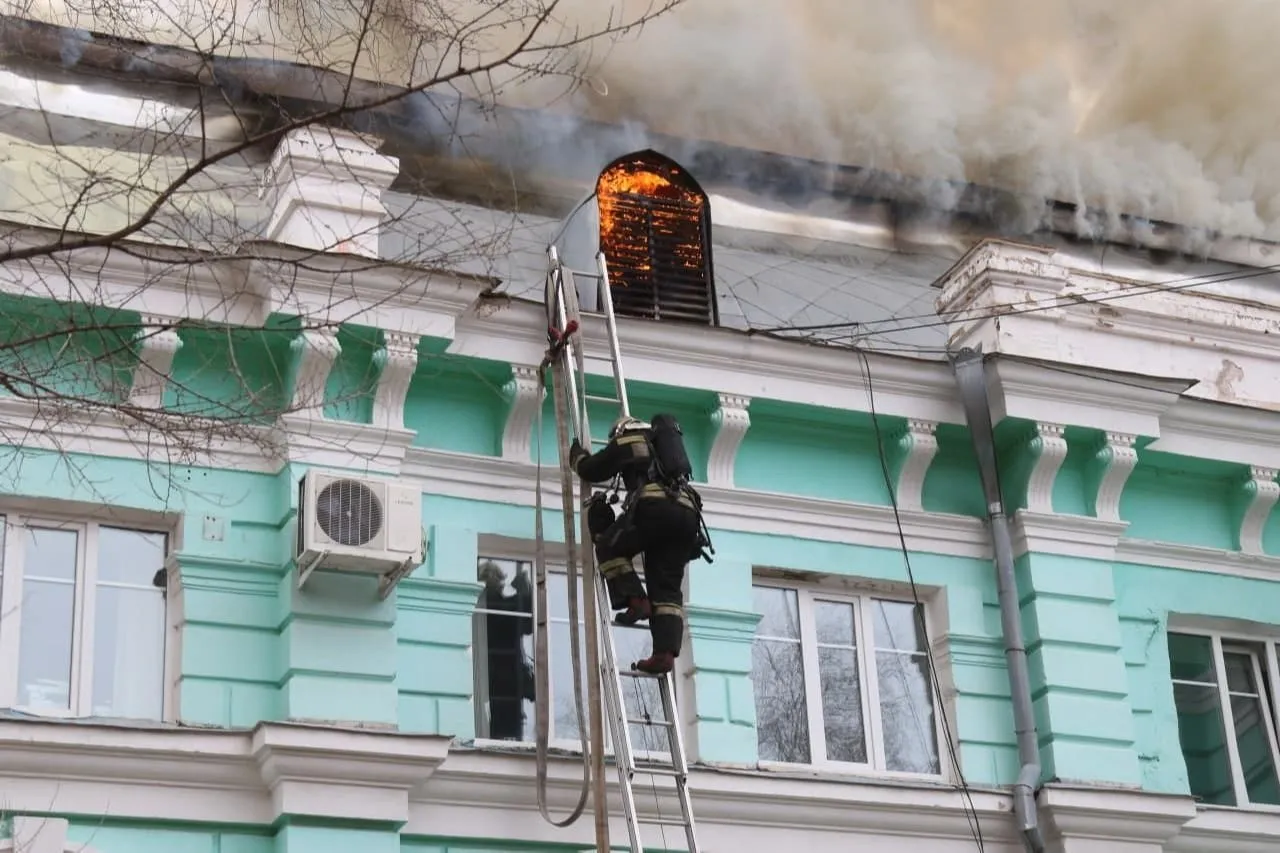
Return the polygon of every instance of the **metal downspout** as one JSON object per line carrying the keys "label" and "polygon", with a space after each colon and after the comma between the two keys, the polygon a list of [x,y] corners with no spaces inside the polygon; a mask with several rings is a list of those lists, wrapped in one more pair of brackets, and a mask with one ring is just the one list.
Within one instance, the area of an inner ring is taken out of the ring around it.
{"label": "metal downspout", "polygon": [[980,350],[966,348],[950,356],[975,451],[988,511],[997,577],[997,584],[1020,768],[1013,790],[1014,811],[1027,849],[1031,853],[1043,853],[1045,847],[1039,824],[1036,794],[1042,775],[1025,645],[1023,636],[1011,538],[998,481],[992,422],[989,406],[984,358]]}

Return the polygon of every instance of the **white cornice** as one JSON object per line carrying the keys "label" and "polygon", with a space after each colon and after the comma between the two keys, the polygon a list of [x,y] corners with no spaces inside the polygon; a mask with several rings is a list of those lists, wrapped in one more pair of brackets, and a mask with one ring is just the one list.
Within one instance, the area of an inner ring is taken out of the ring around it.
{"label": "white cornice", "polygon": [[1232,405],[1182,397],[1161,419],[1160,438],[1148,445],[1147,449],[1199,458],[1211,459],[1280,469],[1280,412]]}
{"label": "white cornice", "polygon": [[1121,537],[1129,522],[1113,522],[1085,516],[1041,513],[1018,510],[1014,515],[1011,531],[1015,556],[1027,553],[1055,554],[1107,561],[1114,558]]}
{"label": "white cornice", "polygon": [[1165,853],[1272,853],[1280,848],[1280,813],[1252,811],[1234,808],[1201,806],[1193,819],[1184,824],[1179,834],[1165,845]]}
{"label": "white cornice", "polygon": [[1118,562],[1148,566],[1163,567],[1274,581],[1280,580],[1280,556],[1261,556],[1232,551],[1179,544],[1132,539],[1121,539],[1117,546],[1114,559]]}
{"label": "white cornice", "polygon": [[0,747],[7,758],[0,770],[0,789],[6,791],[6,809],[15,812],[56,810],[62,813],[112,816],[180,820],[269,824],[285,814],[401,822],[408,818],[410,791],[422,786],[448,754],[449,737],[263,722],[252,730],[162,729],[24,720],[0,722]]}
{"label": "white cornice", "polygon": [[[861,359],[852,351],[797,343],[720,328],[690,330],[687,326],[619,317],[619,339],[626,358],[628,379],[749,398],[761,398],[855,411],[869,411],[868,382]],[[878,411],[884,414],[957,424],[963,423],[963,413],[956,397],[951,369],[944,361],[871,354],[867,356]],[[541,305],[511,298],[482,304],[459,319],[449,354],[527,364],[539,364],[546,348],[545,316]],[[585,315],[582,330],[589,373],[608,375],[608,340],[601,316]]]}
{"label": "white cornice", "polygon": [[[891,507],[744,490],[699,484],[709,528],[811,539],[894,549],[900,548],[897,527]],[[425,492],[474,500],[534,506],[535,466],[494,458],[415,448],[407,450],[403,475],[420,481]],[[982,521],[967,516],[906,510],[900,512],[909,547],[913,550],[969,557],[988,557],[991,548]],[[557,502],[560,488],[556,468],[543,466],[544,501]]]}
{"label": "white cornice", "polygon": [[[6,719],[0,721],[0,785],[9,814],[57,812],[140,820],[269,826],[285,815],[397,823],[405,835],[589,845],[593,823],[588,819],[562,830],[539,817],[534,786],[534,757],[527,752],[450,749],[448,737],[265,722],[250,730],[156,728]],[[813,853],[842,853],[865,838],[901,837],[905,848],[946,842],[972,844],[971,818],[975,812],[992,851],[1015,853],[1019,848],[1007,792],[972,788],[967,795],[950,786],[800,772],[794,773],[695,766],[689,779],[702,842],[710,850],[780,849],[798,844]],[[1190,797],[1050,784],[1039,793],[1042,820],[1050,837],[1115,845],[1171,843],[1166,850],[1259,853],[1274,845],[1280,817],[1237,810],[1196,810]],[[564,814],[576,799],[581,769],[578,759],[552,757],[548,766],[548,804],[553,813]],[[642,816],[679,814],[671,787],[662,785],[636,799]],[[625,838],[613,773],[605,780],[611,801],[611,838]]]}
{"label": "white cornice", "polygon": [[1161,435],[1160,417],[1178,401],[1180,393],[1193,383],[1181,380],[1145,379],[1142,383],[1120,384],[1112,377],[1074,372],[1070,365],[1062,365],[1061,369],[1015,358],[995,358],[989,383],[993,420],[997,423],[1006,417],[1095,428],[1103,431],[1148,436]]}

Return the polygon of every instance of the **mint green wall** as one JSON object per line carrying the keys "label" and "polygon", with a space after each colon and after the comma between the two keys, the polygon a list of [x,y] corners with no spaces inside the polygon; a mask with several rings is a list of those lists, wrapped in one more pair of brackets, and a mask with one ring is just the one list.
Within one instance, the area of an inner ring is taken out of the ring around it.
{"label": "mint green wall", "polygon": [[[841,413],[838,419],[828,412],[811,407],[790,407],[763,400],[754,400],[750,408],[751,425],[739,449],[736,461],[735,484],[740,488],[877,504],[889,503],[873,431],[865,418],[854,413]],[[889,418],[881,427],[887,434],[891,429]]]}
{"label": "mint green wall", "polygon": [[365,327],[345,326],[340,329],[337,337],[341,352],[332,367],[326,383],[324,413],[326,417],[359,423],[371,423],[374,391],[381,368],[382,354],[377,351],[384,345],[381,331]]}
{"label": "mint green wall", "polygon": [[1176,614],[1235,619],[1273,626],[1280,618],[1280,583],[1199,572],[1116,563],[1114,572],[1118,606],[1123,632],[1123,650],[1131,695],[1137,751],[1141,763],[1143,787],[1152,790],[1185,794],[1189,792],[1185,763],[1180,749],[1171,678],[1167,636],[1169,615]]}
{"label": "mint green wall", "polygon": [[100,853],[275,853],[274,831],[266,827],[227,828],[178,823],[162,824],[91,817],[71,819],[67,832],[67,841],[88,845]]}
{"label": "mint green wall", "polygon": [[1130,523],[1125,536],[1214,548],[1235,549],[1239,522],[1236,495],[1243,472],[1243,467],[1190,459],[1140,448],[1138,466],[1130,477],[1122,497],[1121,516]]}
{"label": "mint green wall", "polygon": [[504,365],[429,354],[421,356],[407,395],[404,416],[405,428],[417,431],[414,446],[491,456],[499,455],[507,408],[502,389],[511,371]]}
{"label": "mint green wall", "polygon": [[923,506],[926,511],[948,513],[982,517],[987,513],[971,438],[967,430],[957,425],[939,424],[935,434],[939,447],[925,480],[923,490]]}
{"label": "mint green wall", "polygon": [[[122,399],[127,393],[134,356],[133,339],[139,328],[139,315],[135,312],[99,306],[73,305],[6,294],[0,297],[0,315],[6,321],[0,335],[0,371],[13,382],[19,394],[26,396],[52,393],[77,399],[110,401]],[[0,388],[0,396],[13,394],[8,388]]]}

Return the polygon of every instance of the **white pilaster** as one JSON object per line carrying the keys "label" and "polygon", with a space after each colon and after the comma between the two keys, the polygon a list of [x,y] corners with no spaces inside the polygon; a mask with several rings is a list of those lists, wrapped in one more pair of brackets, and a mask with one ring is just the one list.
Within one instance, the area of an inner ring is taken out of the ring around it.
{"label": "white pilaster", "polygon": [[314,125],[286,134],[275,151],[264,176],[263,191],[271,212],[265,235],[271,240],[313,250],[378,257],[379,230],[387,214],[380,195],[395,180],[399,169],[399,160],[376,153],[377,138]]}

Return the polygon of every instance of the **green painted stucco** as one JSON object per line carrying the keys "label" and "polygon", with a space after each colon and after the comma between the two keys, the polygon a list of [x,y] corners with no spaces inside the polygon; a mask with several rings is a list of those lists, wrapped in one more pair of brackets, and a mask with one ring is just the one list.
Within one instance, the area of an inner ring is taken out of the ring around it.
{"label": "green painted stucco", "polygon": [[[471,617],[480,589],[474,573],[482,536],[533,537],[533,510],[516,504],[424,495],[423,519],[430,545],[428,561],[385,602],[377,602],[371,580],[318,573],[305,590],[297,591],[290,558],[300,465],[272,475],[73,456],[11,448],[0,452],[1,489],[9,494],[183,513],[183,543],[178,554],[184,603],[180,696],[183,721],[232,727],[285,718],[393,724],[406,731],[474,737]],[[1280,583],[1031,553],[1018,560],[1019,595],[1031,669],[1045,779],[1141,786],[1156,791],[1185,794],[1188,782],[1179,747],[1164,638],[1171,612],[1274,622],[1280,612]],[[751,666],[753,572],[760,568],[904,583],[908,574],[899,550],[713,529],[717,560],[690,566],[689,625],[701,760],[749,765],[757,760]],[[915,582],[937,600],[955,698],[952,713],[964,775],[973,784],[1009,784],[1018,771],[996,593],[990,561],[920,553],[910,555]],[[791,405],[761,398],[751,401],[751,427],[738,453],[735,477],[738,488],[876,505],[889,503],[872,423],[865,413]],[[167,402],[176,409],[221,417],[263,416],[287,399],[296,369],[295,330],[279,319],[269,329],[245,332],[210,327],[184,328]],[[1149,451],[1144,440],[1120,506],[1129,538],[1236,549],[1243,468]],[[512,377],[510,365],[446,356],[441,341],[424,341],[404,411],[417,446],[486,457],[500,456]],[[943,424],[923,492],[925,510],[981,517],[985,512],[971,442],[964,428]],[[382,343],[378,333],[353,327],[338,334],[342,352],[325,386],[327,416],[369,423]],[[714,393],[636,383],[631,394],[633,412],[642,418],[664,410],[680,417],[697,479],[704,479],[713,438]],[[337,837],[332,827],[293,825],[266,834],[168,830],[166,850],[250,853],[324,849]],[[1070,427],[1067,454],[1052,492],[1056,513],[1091,515],[1099,432]],[[1026,479],[1039,450],[1025,423],[1009,421],[998,430],[1003,486],[1010,511],[1026,505]],[[400,840],[395,832],[349,828],[344,849],[440,851],[518,849],[429,839]],[[29,361],[56,376],[72,376],[66,352],[31,345]],[[892,468],[901,463],[903,420],[883,416],[878,426]],[[552,404],[546,401],[540,433],[547,466],[557,457]],[[591,405],[593,434],[604,437],[613,418],[608,404]],[[124,840],[136,828],[102,824],[115,846],[151,850]],[[101,368],[127,384],[128,363],[105,359]],[[1267,525],[1266,545],[1280,553],[1280,518]],[[561,536],[556,511],[543,519],[550,540]],[[130,348],[137,318],[130,314],[121,335]],[[591,382],[591,393],[609,393],[608,381]]]}

